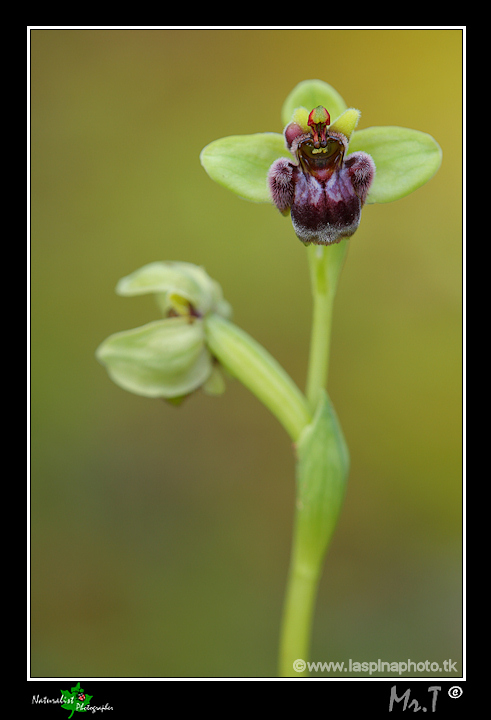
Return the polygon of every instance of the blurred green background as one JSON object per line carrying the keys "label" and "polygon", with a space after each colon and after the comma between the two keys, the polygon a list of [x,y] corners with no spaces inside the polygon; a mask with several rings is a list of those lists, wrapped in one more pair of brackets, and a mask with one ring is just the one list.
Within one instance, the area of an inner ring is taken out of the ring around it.
{"label": "blurred green background", "polygon": [[312,661],[456,661],[461,675],[461,456],[462,32],[457,30],[35,30],[31,31],[31,283],[32,291],[31,674],[44,677],[275,676],[280,619],[290,550],[294,493],[294,459],[289,439],[273,417],[238,382],[228,381],[226,394],[217,400],[198,392],[179,408],[126,393],[111,382],[93,353],[105,336],[160,317],[152,297],[120,298],[113,291],[118,279],[153,260],[182,260],[201,264],[220,283],[234,310],[234,320],[274,354],[303,389],[306,372],[311,303],[305,250],[286,219],[271,206],[246,203],[212,182],[199,164],[199,152],[210,141],[229,134],[281,131],[280,110],[285,97],[300,80],[316,77],[331,83],[363,115],[359,126],[400,125],[432,133],[444,150],[441,170],[427,185],[397,203],[367,206],[351,245],[336,300],[329,388],[350,448],[352,464],[345,507],[326,562],[316,609]]}

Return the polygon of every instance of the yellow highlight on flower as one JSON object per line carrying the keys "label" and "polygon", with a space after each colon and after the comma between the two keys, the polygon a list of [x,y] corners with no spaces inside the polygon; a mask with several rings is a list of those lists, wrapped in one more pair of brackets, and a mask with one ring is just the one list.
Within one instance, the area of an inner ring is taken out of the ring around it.
{"label": "yellow highlight on flower", "polygon": [[361,113],[359,110],[353,108],[349,108],[337,118],[335,122],[329,126],[329,131],[338,132],[343,134],[349,140],[358,123]]}
{"label": "yellow highlight on flower", "polygon": [[[329,126],[328,130],[341,133],[349,140],[358,123],[361,113],[360,111],[354,108],[349,108],[337,118],[335,122]],[[299,107],[294,110],[290,123],[295,123],[300,126],[305,133],[309,133],[311,129],[308,124],[309,113],[310,111],[303,107]]]}
{"label": "yellow highlight on flower", "polygon": [[295,123],[300,126],[305,133],[311,132],[308,124],[308,120],[310,111],[303,107],[299,107],[294,110],[290,123]]}

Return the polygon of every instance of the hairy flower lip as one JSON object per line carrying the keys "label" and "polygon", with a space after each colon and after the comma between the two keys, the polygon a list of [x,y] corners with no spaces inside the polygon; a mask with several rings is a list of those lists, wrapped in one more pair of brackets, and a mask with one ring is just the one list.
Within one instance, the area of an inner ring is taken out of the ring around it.
{"label": "hairy flower lip", "polygon": [[[298,238],[305,244],[331,245],[353,235],[360,223],[362,208],[375,173],[375,166],[370,156],[362,152],[346,155],[351,134],[360,114],[358,110],[347,110],[332,126],[337,129],[329,130],[328,123],[330,116],[328,110],[322,106],[318,106],[310,112],[306,125],[303,119],[307,111],[301,108],[294,110],[291,122],[284,129],[285,142],[293,157],[293,162],[281,158],[275,161],[268,172],[268,180],[272,199],[278,210],[284,214],[290,209],[293,227]],[[340,131],[340,126],[346,129],[346,135]]]}

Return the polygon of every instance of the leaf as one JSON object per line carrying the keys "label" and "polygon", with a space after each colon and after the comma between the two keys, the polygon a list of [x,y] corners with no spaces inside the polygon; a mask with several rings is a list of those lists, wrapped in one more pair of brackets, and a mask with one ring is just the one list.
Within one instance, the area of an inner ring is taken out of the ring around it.
{"label": "leaf", "polygon": [[213,141],[202,150],[200,157],[201,163],[208,174],[213,180],[245,199],[254,202],[272,202],[267,182],[268,171],[274,161],[282,156],[292,159],[291,155],[286,148],[283,136],[277,133],[259,133],[247,135],[230,136]]}
{"label": "leaf", "polygon": [[349,454],[335,411],[324,390],[313,422],[304,429],[297,444],[297,514],[296,539],[299,555],[297,559],[307,567],[319,568],[337,521],[344,497],[349,465]]}
{"label": "leaf", "polygon": [[290,121],[294,110],[298,107],[305,107],[309,112],[320,104],[328,110],[332,122],[347,109],[347,105],[341,95],[330,85],[323,81],[314,79],[300,82],[290,93],[284,103],[281,115],[283,126],[286,126]]}
{"label": "leaf", "polygon": [[201,320],[178,317],[174,317],[146,324],[141,327],[111,335],[99,347],[96,352],[97,359],[105,366],[112,380],[124,389],[142,396],[171,398],[188,394],[202,385],[210,376],[212,369],[212,359],[205,345],[203,324]]}
{"label": "leaf", "polygon": [[436,173],[441,164],[442,152],[440,147],[431,135],[411,129],[393,126],[371,127],[354,133],[349,146],[349,152],[364,151],[371,155],[376,165],[376,175],[368,195],[367,203],[381,203],[390,202],[404,197],[423,185]]}

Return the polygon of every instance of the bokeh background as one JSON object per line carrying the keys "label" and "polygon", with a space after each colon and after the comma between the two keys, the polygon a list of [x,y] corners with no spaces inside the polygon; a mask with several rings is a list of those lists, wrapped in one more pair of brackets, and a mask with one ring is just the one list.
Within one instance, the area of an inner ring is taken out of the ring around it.
{"label": "bokeh background", "polygon": [[264,344],[303,388],[306,373],[311,303],[305,251],[287,220],[271,206],[246,203],[212,182],[199,164],[199,152],[209,141],[231,134],[281,130],[280,109],[287,94],[301,80],[316,77],[331,83],[350,105],[362,109],[361,125],[401,125],[431,133],[443,147],[443,166],[434,178],[414,194],[393,204],[367,206],[350,248],[336,300],[329,387],[350,448],[352,464],[346,503],[325,564],[316,611],[311,659],[321,661],[457,661],[457,676],[462,673],[461,475],[462,33],[456,30],[31,30],[31,336],[32,340],[31,545],[31,674],[43,677],[225,677],[274,676],[281,614],[290,549],[294,495],[294,459],[289,439],[268,411],[236,381],[228,381],[226,394],[217,399],[198,392],[180,407],[128,394],[112,383],[93,353],[105,336],[160,317],[152,297],[120,298],[113,293],[118,278],[153,260],[183,260],[203,265],[233,305],[235,322]]}

